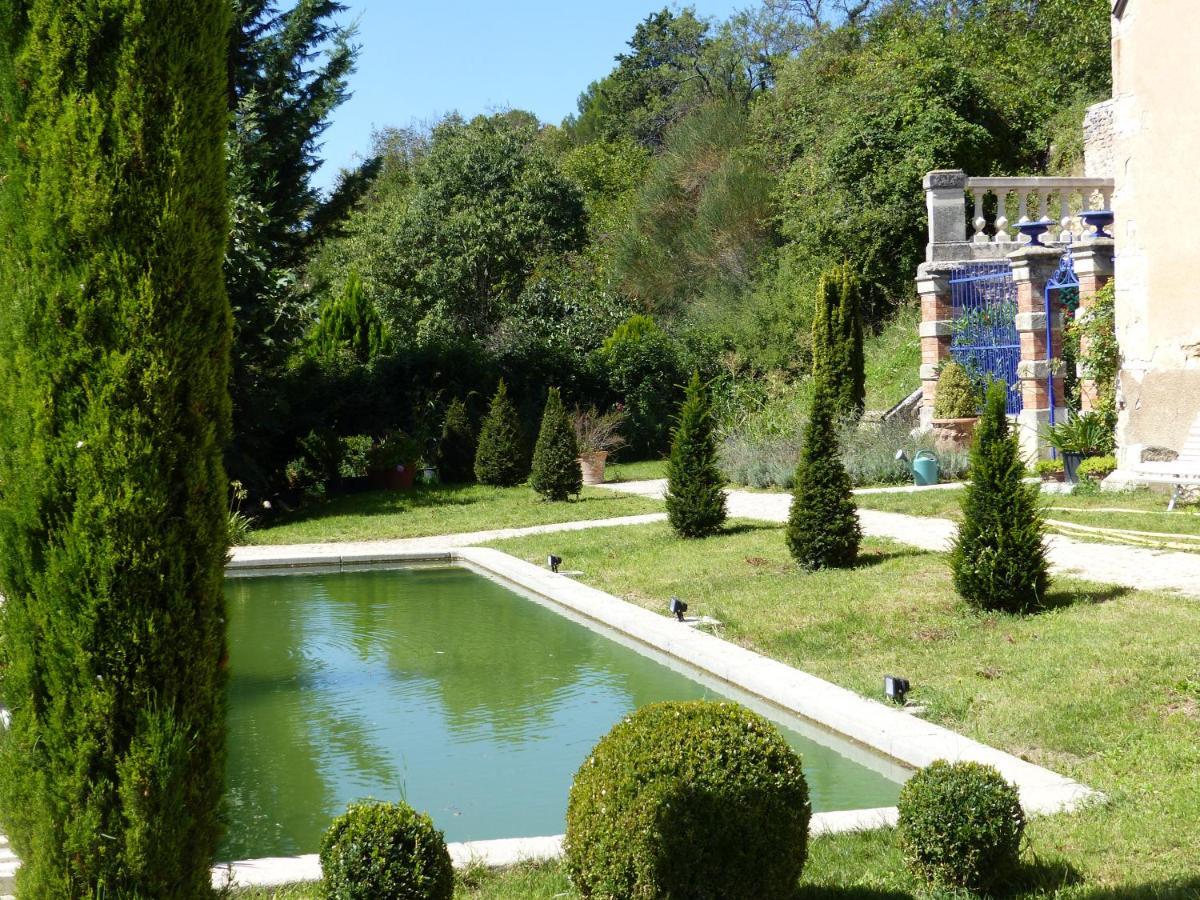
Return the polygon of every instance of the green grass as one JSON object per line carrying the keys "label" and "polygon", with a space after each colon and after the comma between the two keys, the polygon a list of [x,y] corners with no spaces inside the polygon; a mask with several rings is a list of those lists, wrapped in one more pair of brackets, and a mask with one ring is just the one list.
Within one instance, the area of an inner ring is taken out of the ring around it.
{"label": "green grass", "polygon": [[889,409],[919,387],[920,343],[917,335],[920,318],[920,309],[914,305],[901,308],[897,314],[878,334],[868,335],[864,342],[866,385],[866,409],[882,411]]}
{"label": "green grass", "polygon": [[372,540],[418,537],[634,515],[662,511],[658,502],[593,488],[585,488],[580,500],[559,503],[545,502],[530,487],[496,488],[478,485],[419,486],[407,491],[376,491],[339,496],[327,501],[311,503],[272,522],[269,526],[255,529],[248,535],[249,544],[285,544]]}
{"label": "green grass", "polygon": [[667,478],[667,460],[663,459],[612,463],[606,467],[605,482],[614,483]]}

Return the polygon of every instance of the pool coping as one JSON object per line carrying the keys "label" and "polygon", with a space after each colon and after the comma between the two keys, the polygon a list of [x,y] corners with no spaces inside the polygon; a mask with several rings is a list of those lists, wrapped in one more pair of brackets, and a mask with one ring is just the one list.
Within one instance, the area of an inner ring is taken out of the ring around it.
{"label": "pool coping", "polygon": [[[469,547],[391,551],[332,544],[295,551],[287,547],[255,548],[254,556],[233,554],[226,570],[236,574],[316,566],[329,569],[412,562],[461,562],[542,597],[799,716],[917,770],[937,760],[979,762],[993,766],[1017,788],[1026,814],[1043,815],[1072,811],[1105,799],[1103,794],[1049,770],[839,686],[576,581],[570,575],[554,573],[493,548]],[[561,854],[561,836],[473,842],[449,845],[456,864],[510,865],[523,860],[555,858]],[[231,878],[237,886],[269,886],[321,878],[315,855],[228,863],[214,868],[214,881]],[[862,830],[895,825],[896,807],[813,814],[813,834]]]}

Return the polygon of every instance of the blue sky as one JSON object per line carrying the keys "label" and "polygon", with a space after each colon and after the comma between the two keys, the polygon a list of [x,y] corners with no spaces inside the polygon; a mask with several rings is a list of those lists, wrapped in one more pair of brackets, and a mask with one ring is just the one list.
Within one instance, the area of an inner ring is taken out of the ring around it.
{"label": "blue sky", "polygon": [[[609,72],[640,19],[668,4],[666,0],[545,0],[431,2],[427,0],[347,0],[349,19],[359,20],[360,59],[351,83],[354,96],[334,113],[332,126],[324,134],[324,167],[315,179],[319,187],[328,188],[340,168],[352,165],[369,149],[371,132],[376,128],[430,122],[455,109],[467,116],[509,107],[525,108],[554,124],[575,110],[577,97],[590,82]],[[695,0],[693,4],[701,16],[723,18],[735,10],[752,5],[752,0]]]}

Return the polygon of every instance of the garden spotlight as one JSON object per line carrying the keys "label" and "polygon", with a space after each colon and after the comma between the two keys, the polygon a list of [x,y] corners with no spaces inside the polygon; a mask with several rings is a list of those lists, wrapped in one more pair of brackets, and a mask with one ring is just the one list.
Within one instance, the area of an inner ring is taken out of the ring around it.
{"label": "garden spotlight", "polygon": [[684,615],[688,609],[688,604],[682,601],[677,597],[672,597],[669,604],[669,610],[671,614],[675,615],[678,621],[684,622]]}

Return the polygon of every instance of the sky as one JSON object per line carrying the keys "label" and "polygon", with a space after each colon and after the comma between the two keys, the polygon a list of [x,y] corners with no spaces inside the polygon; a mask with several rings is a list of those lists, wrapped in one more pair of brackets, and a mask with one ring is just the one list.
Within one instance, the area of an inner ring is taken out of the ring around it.
{"label": "sky", "polygon": [[[324,190],[332,185],[339,170],[356,164],[369,151],[372,131],[385,127],[429,123],[455,110],[467,117],[511,107],[530,110],[543,121],[556,124],[576,109],[577,96],[592,82],[611,71],[614,55],[623,51],[638,22],[670,0],[461,0],[344,0],[350,8],[344,19],[358,22],[359,63],[349,85],[354,95],[333,114],[320,156],[326,161],[314,182]],[[752,0],[692,0],[699,16],[724,18],[737,9],[752,5]]]}

